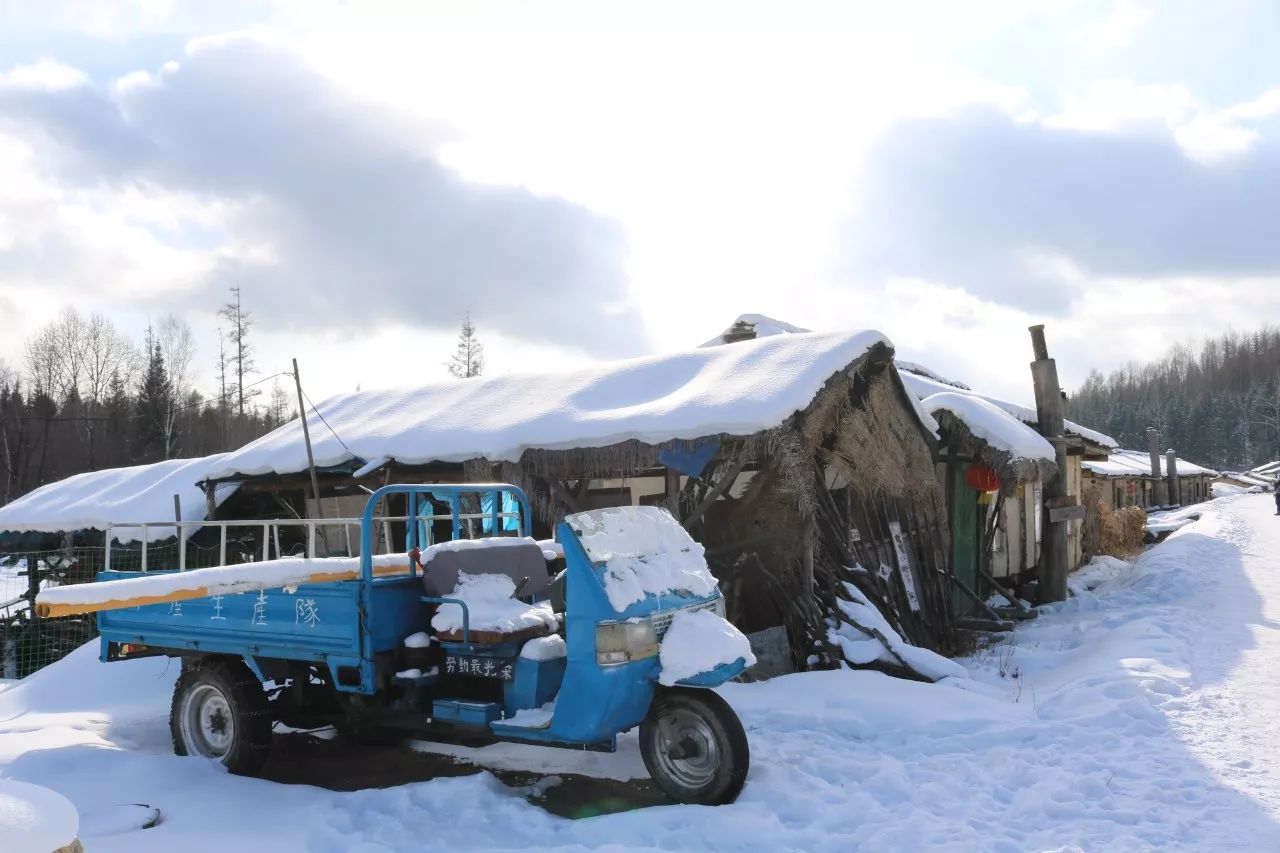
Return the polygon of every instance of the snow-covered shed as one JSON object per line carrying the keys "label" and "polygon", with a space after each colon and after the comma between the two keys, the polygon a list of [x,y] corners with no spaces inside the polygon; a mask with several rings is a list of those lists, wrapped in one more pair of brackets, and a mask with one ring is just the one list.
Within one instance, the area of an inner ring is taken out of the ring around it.
{"label": "snow-covered shed", "polygon": [[[1029,574],[1039,565],[1043,507],[1043,478],[1036,481],[1027,480],[1015,489],[1002,493],[1002,503],[998,518],[992,518],[992,570],[997,577]],[[1034,431],[1038,430],[1038,416],[1035,408],[980,393],[916,365],[906,366],[900,362],[899,367],[905,385],[922,400],[943,393],[963,395],[984,401]],[[1119,445],[1112,437],[1071,421],[1065,421],[1067,467],[1065,473],[1067,494],[1078,499],[1083,496],[1084,484],[1082,463],[1086,460],[1102,460]],[[1070,565],[1077,566],[1090,556],[1085,546],[1085,522],[1069,521],[1068,554]]]}
{"label": "snow-covered shed", "polygon": [[[167,460],[151,464],[84,472],[41,487],[0,508],[0,532],[60,534],[94,530],[101,532],[110,525],[131,524],[175,520],[175,495],[184,521],[198,521],[206,519],[209,507],[205,492],[198,486],[227,454],[216,454],[205,457]],[[233,487],[215,491],[214,502],[219,504],[233,493]]]}
{"label": "snow-covered shed", "polygon": [[[1156,479],[1153,475],[1149,452],[1116,449],[1105,460],[1088,460],[1084,462],[1085,483],[1097,487],[1102,497],[1114,508],[1129,506],[1150,507],[1156,504]],[[1175,466],[1177,477],[1177,492],[1169,498],[1170,503],[1190,504],[1199,503],[1212,497],[1212,485],[1219,476],[1219,472],[1176,457]],[[1158,456],[1160,478],[1169,483],[1169,471],[1166,454]]]}
{"label": "snow-covered shed", "polygon": [[[526,373],[443,381],[406,389],[364,391],[336,396],[316,406],[321,418],[309,418],[318,474],[325,495],[355,494],[388,481],[511,481],[530,494],[540,535],[567,512],[619,503],[664,505],[701,541],[726,593],[731,618],[747,631],[786,624],[797,661],[826,645],[826,625],[848,580],[879,605],[902,635],[915,644],[946,651],[952,639],[947,576],[945,503],[933,471],[936,424],[906,390],[893,367],[891,342],[875,331],[789,334],[550,373]],[[289,500],[300,501],[307,490],[307,460],[300,422],[294,421],[224,457],[207,475],[208,487],[235,482],[243,490],[272,490]]]}
{"label": "snow-covered shed", "polygon": [[1033,572],[1039,562],[1037,520],[1044,483],[1057,472],[1054,449],[1039,433],[1006,411],[981,397],[958,390],[939,392],[923,399],[923,405],[939,423],[942,449],[938,470],[949,500],[952,538],[952,568],[963,596],[957,596],[956,609],[961,612],[983,611],[982,601],[992,585]]}
{"label": "snow-covered shed", "polygon": [[[166,523],[179,519],[193,523],[209,519],[223,503],[237,494],[235,484],[227,484],[208,493],[199,484],[226,454],[203,457],[165,460],[157,463],[84,472],[38,488],[0,508],[0,553],[32,558],[66,575],[65,581],[89,580],[103,566],[105,530],[113,526],[113,543],[117,544],[116,565],[131,559],[125,553],[139,551],[139,540],[164,544],[162,548],[176,549],[177,530]],[[198,527],[186,528],[188,554],[199,550],[202,541]],[[237,505],[237,514],[245,515],[246,507]]]}
{"label": "snow-covered shed", "polygon": [[1254,491],[1271,490],[1274,486],[1274,482],[1268,480],[1262,476],[1251,472],[1222,472],[1212,481],[1211,492],[1215,497]]}

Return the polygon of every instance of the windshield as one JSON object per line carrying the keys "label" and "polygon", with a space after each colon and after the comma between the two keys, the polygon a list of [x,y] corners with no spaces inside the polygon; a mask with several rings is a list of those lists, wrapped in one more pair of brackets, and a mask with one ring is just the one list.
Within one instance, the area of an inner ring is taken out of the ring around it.
{"label": "windshield", "polygon": [[605,591],[613,608],[619,612],[651,595],[678,594],[705,598],[716,591],[717,583],[707,566],[703,549],[666,510],[656,507],[628,507],[598,509],[568,516],[565,521],[578,537],[592,563],[598,568]]}

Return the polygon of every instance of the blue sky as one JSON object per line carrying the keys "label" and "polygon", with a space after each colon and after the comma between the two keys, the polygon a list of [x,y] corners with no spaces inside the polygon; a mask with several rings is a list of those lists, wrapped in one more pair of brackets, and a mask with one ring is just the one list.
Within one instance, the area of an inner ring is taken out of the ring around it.
{"label": "blue sky", "polygon": [[1280,59],[1271,42],[1280,28],[1280,5],[1261,2],[1032,2],[867,4],[484,2],[85,3],[0,4],[0,312],[9,331],[0,358],[20,366],[23,335],[68,305],[107,313],[135,334],[162,312],[179,312],[195,329],[205,385],[211,381],[219,301],[237,283],[258,319],[259,366],[270,373],[297,355],[323,393],[439,377],[461,314],[470,310],[487,344],[493,373],[695,346],[745,312],[765,313],[813,329],[877,327],[908,357],[998,394],[1029,397],[1027,324],[1044,322],[1067,383],[1204,335],[1280,320],[1280,251],[1272,234],[1280,205]]}

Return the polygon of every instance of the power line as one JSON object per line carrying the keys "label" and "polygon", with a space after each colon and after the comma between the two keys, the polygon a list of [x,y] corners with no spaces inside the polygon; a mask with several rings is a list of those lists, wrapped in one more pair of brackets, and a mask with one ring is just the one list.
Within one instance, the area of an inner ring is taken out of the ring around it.
{"label": "power line", "polygon": [[314,404],[304,390],[303,395],[310,407],[339,442],[351,457],[357,457],[357,455],[353,452]]}

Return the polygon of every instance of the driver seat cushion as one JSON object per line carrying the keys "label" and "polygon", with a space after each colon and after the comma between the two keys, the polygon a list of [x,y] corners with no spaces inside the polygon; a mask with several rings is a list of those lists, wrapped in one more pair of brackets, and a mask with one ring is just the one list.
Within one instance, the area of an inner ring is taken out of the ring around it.
{"label": "driver seat cushion", "polygon": [[545,594],[552,581],[541,546],[530,540],[525,543],[495,548],[471,548],[456,550],[441,550],[434,552],[424,567],[423,583],[426,594],[433,596],[447,596],[456,587],[460,574],[506,574],[517,586],[528,578],[520,592],[521,597],[535,597]]}

